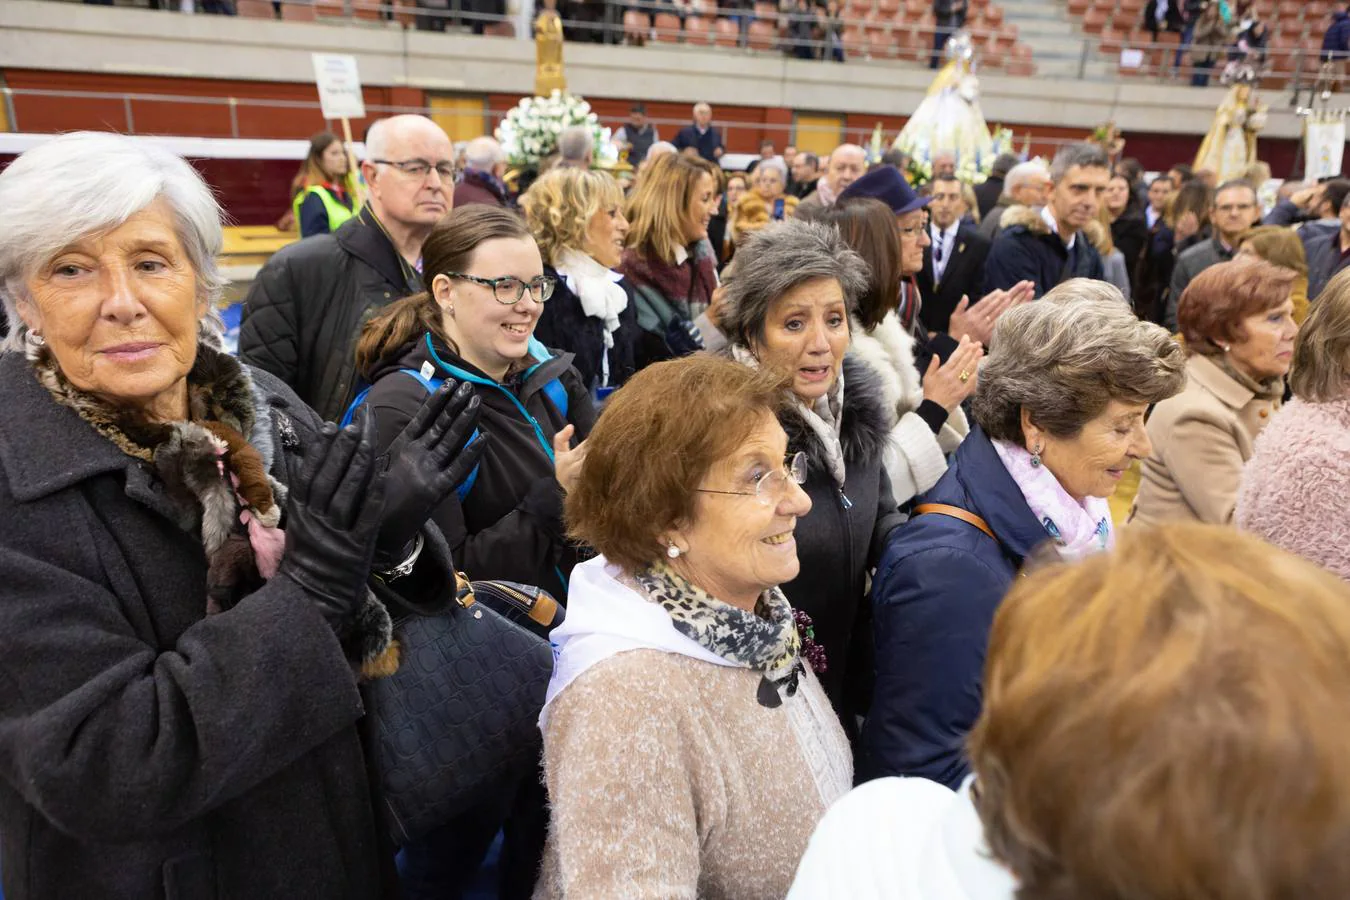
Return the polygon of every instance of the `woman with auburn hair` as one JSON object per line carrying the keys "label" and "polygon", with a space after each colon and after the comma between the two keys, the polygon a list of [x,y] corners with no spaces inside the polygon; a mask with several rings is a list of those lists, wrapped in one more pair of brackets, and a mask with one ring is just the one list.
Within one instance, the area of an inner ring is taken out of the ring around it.
{"label": "woman with auburn hair", "polygon": [[1245,233],[1239,239],[1237,256],[1252,256],[1278,266],[1294,271],[1296,275],[1291,290],[1294,320],[1301,326],[1307,318],[1309,310],[1308,285],[1308,266],[1303,242],[1291,228],[1270,225],[1256,227]]}
{"label": "woman with auburn hair", "polygon": [[995,619],[988,646],[982,712],[967,744],[974,773],[956,792],[921,779],[881,779],[858,788],[830,809],[811,842],[788,900],[847,897],[851,900],[1096,900],[1103,898],[1340,900],[1350,879],[1350,693],[1350,587],[1321,569],[1234,529],[1175,522],[1165,526],[1127,530],[1115,551],[1077,564],[1052,564],[1018,579]]}
{"label": "woman with auburn hair", "polygon": [[1141,467],[1141,483],[1129,521],[1149,524],[1171,519],[1189,519],[1224,525],[1232,520],[1243,466],[1252,456],[1254,439],[1280,407],[1297,331],[1290,294],[1296,272],[1260,260],[1244,258],[1214,265],[1195,276],[1179,300],[1178,320],[1188,356],[1186,389],[1155,407],[1147,426],[1153,450]]}
{"label": "woman with auburn hair", "polygon": [[710,163],[680,154],[666,154],[649,163],[628,203],[629,234],[619,270],[633,287],[639,326],[664,342],[670,355],[682,355],[703,349],[702,339],[693,322],[709,304],[717,284],[716,256],[708,238],[708,223],[717,210],[719,183]]}
{"label": "woman with auburn hair", "polygon": [[816,676],[821,660],[810,629],[779,588],[800,571],[796,535],[812,504],[801,484],[807,479],[805,454],[793,452],[776,414],[787,404],[783,374],[701,354],[649,366],[615,394],[596,425],[590,452],[566,504],[570,533],[603,554],[575,568],[567,620],[551,634],[556,660],[543,715],[544,767],[553,818],[537,898],[621,898],[635,900],[706,897],[763,900],[784,897],[815,821],[853,783],[849,745]]}
{"label": "woman with auburn hair", "polygon": [[1320,296],[1295,342],[1290,384],[1294,397],[1273,419],[1256,439],[1252,458],[1243,470],[1235,519],[1240,528],[1256,533],[1272,543],[1321,565],[1350,581],[1350,513],[1345,502],[1350,495],[1350,273],[1342,273],[1331,280]]}
{"label": "woman with auburn hair", "polygon": [[292,208],[293,215],[302,238],[332,232],[356,214],[355,195],[356,178],[350,171],[350,161],[346,147],[336,135],[322,131],[310,138],[310,151],[296,178]]}
{"label": "woman with auburn hair", "polygon": [[537,179],[519,201],[545,263],[545,276],[555,278],[554,294],[544,306],[534,334],[545,346],[572,353],[575,367],[591,391],[618,387],[661,348],[652,348],[638,325],[630,286],[618,270],[629,228],[623,209],[624,198],[619,184],[606,172],[558,167]]}

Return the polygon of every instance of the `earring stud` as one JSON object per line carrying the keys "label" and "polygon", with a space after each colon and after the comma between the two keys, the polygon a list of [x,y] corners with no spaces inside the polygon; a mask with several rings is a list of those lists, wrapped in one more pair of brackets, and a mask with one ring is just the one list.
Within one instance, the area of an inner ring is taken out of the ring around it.
{"label": "earring stud", "polygon": [[681,554],[680,548],[672,542],[672,543],[668,545],[667,552],[668,557],[673,560],[678,558]]}

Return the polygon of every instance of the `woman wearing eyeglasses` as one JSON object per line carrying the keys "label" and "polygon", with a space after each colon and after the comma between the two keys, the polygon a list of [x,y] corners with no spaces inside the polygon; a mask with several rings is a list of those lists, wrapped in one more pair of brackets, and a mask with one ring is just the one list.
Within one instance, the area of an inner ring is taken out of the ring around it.
{"label": "woman wearing eyeglasses", "polygon": [[[430,235],[423,246],[425,291],[392,303],[366,324],[357,349],[357,366],[373,386],[361,401],[374,413],[381,451],[387,449],[435,385],[448,378],[472,383],[480,402],[479,432],[489,440],[473,473],[431,515],[456,553],[455,562],[472,579],[503,579],[541,586],[563,602],[577,552],[564,536],[562,497],[574,486],[585,451],[582,443],[594,421],[594,405],[568,354],[553,355],[531,337],[555,283],[546,276],[539,251],[521,216],[501,208],[475,204],[455,209]],[[502,897],[529,897],[544,837],[543,793],[528,773],[521,773],[524,788],[517,799],[507,787],[476,809],[402,851],[403,895],[411,900],[456,895],[467,885],[503,820],[509,816],[503,874],[523,883],[504,883]]]}
{"label": "woman wearing eyeglasses", "polygon": [[737,255],[735,277],[727,282],[725,307],[719,318],[736,360],[750,367],[774,370],[790,381],[780,415],[790,452],[805,452],[807,467],[804,489],[814,505],[795,532],[802,573],[782,587],[790,602],[813,618],[815,635],[824,650],[824,665],[816,670],[847,731],[865,709],[870,689],[870,630],[864,602],[867,577],[887,534],[901,519],[884,464],[890,433],[881,377],[866,363],[847,353],[851,337],[850,319],[869,284],[866,263],[845,243],[835,226],[791,220],[771,225],[749,238]]}
{"label": "woman wearing eyeglasses", "polygon": [[814,506],[800,485],[808,465],[777,419],[788,400],[783,374],[701,354],[655,364],[639,372],[609,401],[576,488],[566,500],[572,534],[603,554],[576,567],[567,621],[551,634],[557,658],[541,721],[552,822],[537,899],[616,898],[643,900],[702,897],[765,900],[784,897],[815,823],[852,782],[849,746],[817,679],[821,661],[808,628],[802,627],[779,585],[798,580],[801,535],[824,501]]}
{"label": "woman wearing eyeglasses", "polygon": [[594,420],[593,404],[568,354],[552,355],[532,335],[556,282],[545,276],[540,253],[523,219],[512,211],[475,204],[454,210],[431,234],[423,246],[425,291],[392,304],[366,325],[357,349],[357,365],[373,386],[364,401],[376,418],[382,448],[395,437],[425,399],[429,383],[451,378],[475,384],[482,407],[480,429],[490,441],[471,479],[433,515],[456,553],[456,561],[472,579],[505,579],[539,585],[561,599],[566,595],[566,576],[577,559],[562,532],[562,497],[572,485],[585,452],[581,444]]}

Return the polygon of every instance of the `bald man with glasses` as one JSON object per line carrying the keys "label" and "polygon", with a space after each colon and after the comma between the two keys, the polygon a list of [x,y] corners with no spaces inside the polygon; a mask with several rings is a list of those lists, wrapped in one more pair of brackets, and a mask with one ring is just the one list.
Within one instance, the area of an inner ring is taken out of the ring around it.
{"label": "bald man with glasses", "polygon": [[339,419],[360,387],[354,361],[355,342],[370,311],[421,290],[421,246],[435,225],[452,209],[457,176],[451,141],[438,124],[420,115],[400,115],[376,122],[368,132],[361,171],[367,186],[367,203],[359,214],[333,232],[305,239],[280,250],[262,267],[245,298],[240,338],[240,359],[278,376],[327,421]]}

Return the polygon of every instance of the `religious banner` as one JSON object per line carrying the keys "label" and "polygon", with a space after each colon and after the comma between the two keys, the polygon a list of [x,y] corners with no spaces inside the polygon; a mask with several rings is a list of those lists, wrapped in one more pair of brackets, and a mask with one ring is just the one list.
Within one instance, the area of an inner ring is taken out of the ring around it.
{"label": "religious banner", "polygon": [[1342,169],[1342,161],[1346,137],[1346,128],[1344,111],[1313,112],[1308,118],[1305,125],[1305,181],[1340,176]]}

